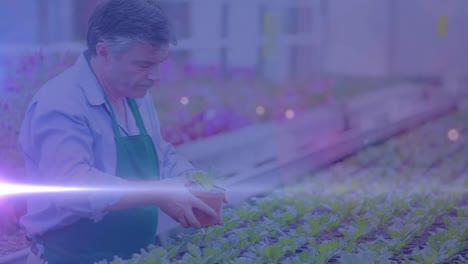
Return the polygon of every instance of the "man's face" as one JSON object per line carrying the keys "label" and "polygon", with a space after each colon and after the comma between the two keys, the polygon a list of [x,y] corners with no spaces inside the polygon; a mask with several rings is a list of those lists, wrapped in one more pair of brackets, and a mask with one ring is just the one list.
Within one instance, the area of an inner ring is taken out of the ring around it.
{"label": "man's face", "polygon": [[132,98],[139,98],[144,97],[149,89],[158,85],[160,80],[160,65],[167,57],[169,52],[168,45],[162,45],[157,47],[144,43],[136,42],[131,44],[130,44],[127,50],[117,56],[109,56],[106,64],[107,80],[112,89],[114,89],[120,94]]}

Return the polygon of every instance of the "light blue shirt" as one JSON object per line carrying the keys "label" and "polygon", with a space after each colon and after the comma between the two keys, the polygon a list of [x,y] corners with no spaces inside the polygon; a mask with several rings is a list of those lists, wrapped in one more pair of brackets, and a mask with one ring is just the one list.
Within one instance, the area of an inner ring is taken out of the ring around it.
{"label": "light blue shirt", "polygon": [[[94,187],[125,186],[127,181],[116,176],[116,148],[109,109],[105,102],[101,87],[82,53],[74,65],[63,73],[47,82],[37,93],[28,107],[20,132],[18,145],[25,161],[27,175],[30,182],[37,185],[93,186]],[[19,220],[28,237],[74,223],[81,218],[88,218],[97,222],[106,215],[104,209],[120,200],[122,194],[111,192],[102,193],[96,192],[75,196],[68,194],[33,195],[27,202],[27,213]],[[144,98],[136,99],[137,104],[146,128],[154,143],[159,159],[161,178],[176,177],[195,169],[183,156],[177,154],[173,146],[162,138],[158,116],[151,97],[148,93]],[[123,135],[137,135],[139,131],[130,109],[126,104],[128,127],[124,126],[122,120],[118,121]]]}

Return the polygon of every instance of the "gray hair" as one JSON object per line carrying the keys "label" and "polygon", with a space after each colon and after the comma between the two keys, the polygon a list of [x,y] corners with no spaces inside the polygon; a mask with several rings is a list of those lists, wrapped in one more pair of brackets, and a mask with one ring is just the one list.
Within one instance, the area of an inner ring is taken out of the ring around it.
{"label": "gray hair", "polygon": [[101,41],[108,43],[113,54],[116,55],[126,50],[129,44],[136,41],[147,43],[157,47],[161,45],[172,44],[177,45],[177,40],[173,32],[172,26],[168,18],[160,6],[153,0],[101,0],[96,6],[89,20],[87,36],[87,45],[91,56],[96,56],[96,44]]}

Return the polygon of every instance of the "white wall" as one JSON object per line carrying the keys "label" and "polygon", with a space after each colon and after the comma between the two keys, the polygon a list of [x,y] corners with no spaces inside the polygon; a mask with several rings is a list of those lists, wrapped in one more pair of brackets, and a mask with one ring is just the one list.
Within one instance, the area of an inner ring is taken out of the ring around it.
{"label": "white wall", "polygon": [[[301,59],[301,69],[309,70],[308,60],[315,61],[323,59],[324,71],[337,74],[382,76],[395,75],[415,76],[428,75],[468,75],[468,53],[464,51],[468,46],[468,0],[345,0],[240,0],[236,1],[220,0],[177,0],[192,2],[192,38],[180,42],[178,49],[191,50],[194,62],[198,64],[217,65],[221,62],[221,48],[228,48],[225,60],[228,66],[253,67],[257,66],[260,48],[265,44],[274,48],[262,63],[266,75],[274,79],[286,79],[290,71],[290,45],[303,45],[311,48]],[[20,49],[21,44],[41,45],[41,38],[51,42],[72,41],[73,11],[72,0],[5,0],[0,2],[0,44],[10,43],[9,48]],[[312,33],[305,36],[274,36],[270,38],[261,36],[259,5],[268,5],[269,14],[276,17],[280,33],[286,7],[305,5],[314,7]],[[231,6],[227,20],[229,35],[223,40],[221,35],[222,7],[225,3]],[[438,35],[437,27],[438,19],[443,15],[448,16],[448,27],[447,36],[443,38]],[[39,3],[48,3],[46,12],[50,14],[46,20],[39,19],[40,13]],[[1,45],[0,50],[5,51],[5,45]]]}
{"label": "white wall", "polygon": [[3,0],[0,4],[0,44],[24,45],[54,43],[70,41],[74,37],[72,28],[73,24],[73,14],[75,11],[73,5],[73,0]]}
{"label": "white wall", "polygon": [[[73,28],[74,16],[76,12],[74,9],[73,0],[43,0],[37,1],[35,2],[45,3],[46,1],[48,2],[47,7],[48,7],[47,12],[48,13],[46,21],[40,21],[43,23],[47,23],[43,26],[44,28],[44,37],[47,41],[49,43],[66,42],[74,39],[75,35]],[[41,30],[36,30],[39,32]]]}
{"label": "white wall", "polygon": [[[206,1],[199,1],[192,4],[191,13],[193,20],[191,25],[192,27],[192,37],[190,40],[192,52],[192,58],[195,63],[199,65],[217,65],[220,61],[220,52],[219,48],[221,37],[221,29],[219,21],[221,20],[221,3],[218,1],[208,0]],[[217,24],[213,22],[217,20]]]}
{"label": "white wall", "polygon": [[327,39],[326,44],[328,44],[325,65],[325,71],[332,73],[380,76],[388,73],[389,62],[388,60],[389,38],[389,5],[387,0],[358,0],[336,1],[327,1],[329,13],[328,21],[329,21]]}
{"label": "white wall", "polygon": [[11,1],[7,0],[3,0],[0,5],[0,44],[8,43],[23,44],[28,44],[39,41],[38,18],[38,5],[39,1],[29,0],[17,0]]}
{"label": "white wall", "polygon": [[230,46],[227,56],[227,62],[228,66],[243,67],[255,68],[257,64],[257,53],[259,49],[258,43],[261,32],[258,21],[259,21],[259,12],[258,5],[250,3],[246,1],[234,1],[230,4],[230,8],[228,16],[228,31],[227,42]]}
{"label": "white wall", "polygon": [[[405,1],[399,0],[394,2],[397,10],[395,20],[396,32],[395,47],[396,51],[394,61],[394,69],[396,73],[406,75],[431,75],[448,74],[451,72],[468,72],[467,63],[468,57],[465,51],[468,46],[468,2],[463,0],[440,1],[438,0],[419,0]],[[447,34],[444,38],[439,35],[438,28],[439,18],[442,16],[447,16]]]}
{"label": "white wall", "polygon": [[[175,49],[188,51],[193,62],[198,65],[257,68],[258,64],[262,67],[259,72],[263,73],[267,79],[281,81],[291,76],[291,50],[293,46],[301,47],[300,52],[309,58],[301,58],[297,59],[306,71],[310,68],[306,60],[313,61],[313,56],[303,50],[314,45],[309,33],[294,35],[283,35],[287,7],[319,6],[320,0],[165,0],[170,3],[185,2],[190,4],[190,22],[186,25],[191,32],[190,37],[182,39]],[[73,24],[75,20],[74,16],[76,12],[74,4],[76,0],[2,0],[0,4],[0,14],[3,18],[0,27],[2,31],[0,38],[0,54],[22,53],[41,47],[59,44],[72,43],[76,38]],[[265,7],[267,13],[274,21],[271,26],[275,27],[276,33],[262,35],[260,9],[261,5]],[[225,4],[229,5],[228,18],[223,18],[223,8]],[[269,52],[264,57],[259,54],[263,46],[267,46]],[[223,25],[227,25],[228,35],[223,38],[221,29]],[[23,43],[27,46],[17,46]],[[302,25],[307,27],[316,25]],[[227,20],[227,24],[222,23]]]}
{"label": "white wall", "polygon": [[[329,10],[326,45],[325,71],[336,74],[376,76],[439,76],[449,74],[466,74],[468,69],[468,54],[464,51],[468,46],[468,1],[462,0],[443,1],[439,0],[350,0],[344,1],[330,0],[326,2]],[[446,15],[448,20],[447,35],[443,37],[439,36],[438,27],[439,17]]]}

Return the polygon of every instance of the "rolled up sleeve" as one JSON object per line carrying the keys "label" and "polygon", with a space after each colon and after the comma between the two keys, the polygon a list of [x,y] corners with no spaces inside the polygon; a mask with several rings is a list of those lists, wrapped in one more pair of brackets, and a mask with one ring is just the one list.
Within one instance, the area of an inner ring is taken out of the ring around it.
{"label": "rolled up sleeve", "polygon": [[54,207],[60,210],[67,211],[67,215],[75,217],[88,218],[97,222],[105,216],[107,207],[117,202],[122,198],[122,194],[116,191],[106,191],[100,188],[112,188],[125,186],[126,181],[118,177],[101,171],[93,167],[94,161],[92,148],[93,144],[93,137],[85,119],[77,115],[62,109],[42,109],[33,106],[28,114],[30,126],[28,132],[29,148],[23,148],[30,152],[29,155],[35,159],[38,180],[43,184],[83,188],[90,187],[95,189],[90,191],[54,194],[50,200]]}

